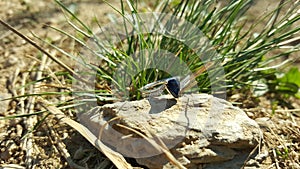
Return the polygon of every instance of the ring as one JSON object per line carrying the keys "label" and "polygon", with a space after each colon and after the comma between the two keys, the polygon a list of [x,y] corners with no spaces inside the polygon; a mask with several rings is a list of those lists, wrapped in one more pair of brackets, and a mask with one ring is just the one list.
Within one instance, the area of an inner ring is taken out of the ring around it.
{"label": "ring", "polygon": [[[146,85],[139,89],[142,93],[144,95],[157,95],[161,94],[164,90],[164,89],[168,89],[167,90],[173,97],[177,98],[179,97],[179,93],[181,89],[181,85],[180,78],[179,76],[174,76],[176,77],[173,77],[165,79],[150,83]],[[156,87],[157,86],[159,87]]]}
{"label": "ring", "polygon": [[[187,90],[191,88],[197,84],[197,82],[195,79],[196,77],[205,71],[213,65],[213,62],[204,63],[206,64],[194,73],[188,75],[183,78],[181,78],[178,76],[173,77],[165,79],[150,83],[146,85],[139,89],[142,93],[142,94],[153,95],[157,95],[161,94],[164,90],[165,89],[176,98],[180,97],[179,96],[179,93]],[[153,87],[160,85],[159,87],[155,88]],[[153,88],[155,89],[150,89]]]}

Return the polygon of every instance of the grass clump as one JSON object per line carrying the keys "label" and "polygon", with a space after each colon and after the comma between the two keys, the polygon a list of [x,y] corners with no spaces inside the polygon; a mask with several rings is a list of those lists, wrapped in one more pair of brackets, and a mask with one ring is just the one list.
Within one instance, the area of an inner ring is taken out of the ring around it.
{"label": "grass clump", "polygon": [[[99,26],[98,32],[95,32],[85,24],[62,3],[58,0],[57,2],[70,17],[69,23],[76,31],[75,36],[61,30],[57,30],[76,41],[87,53],[81,53],[77,56],[68,54],[61,49],[58,49],[80,64],[81,73],[97,85],[91,85],[92,94],[87,96],[97,97],[100,101],[110,101],[125,98],[130,100],[141,99],[141,94],[138,89],[145,85],[154,81],[176,75],[182,76],[196,72],[208,62],[215,63],[208,71],[198,75],[196,79],[198,84],[196,91],[201,92],[217,93],[218,91],[227,92],[236,89],[247,89],[259,87],[258,83],[263,79],[268,81],[267,77],[275,75],[277,68],[283,64],[274,67],[270,66],[279,58],[299,50],[299,45],[287,46],[289,41],[299,34],[299,27],[292,27],[300,18],[295,4],[291,1],[278,3],[278,5],[273,11],[258,18],[257,22],[246,28],[248,20],[244,17],[253,2],[249,0],[229,1],[226,5],[217,7],[216,1],[181,1],[163,2],[159,4],[157,22],[151,21],[151,31],[149,25],[145,24],[145,18],[149,14],[140,13],[132,1],[121,2],[121,11],[112,6],[120,15],[121,19],[115,21],[113,25]],[[263,30],[253,32],[258,23],[269,20],[265,25]],[[284,48],[279,54],[266,57],[271,51]],[[266,83],[268,92],[275,92],[276,90],[270,83]],[[288,12],[281,16],[281,10],[288,7]],[[164,33],[157,31],[161,26],[165,29]],[[186,20],[185,24],[177,23]],[[183,68],[178,72],[178,66]],[[170,57],[177,58],[170,61]],[[154,66],[158,63],[165,63],[160,65]],[[98,63],[88,64],[92,61]],[[167,13],[172,15],[164,15]]]}

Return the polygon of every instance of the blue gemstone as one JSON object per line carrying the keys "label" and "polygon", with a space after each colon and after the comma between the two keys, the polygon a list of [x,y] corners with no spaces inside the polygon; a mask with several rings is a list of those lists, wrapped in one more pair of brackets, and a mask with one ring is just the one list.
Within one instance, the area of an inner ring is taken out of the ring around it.
{"label": "blue gemstone", "polygon": [[180,83],[178,79],[176,78],[170,78],[172,79],[168,80],[166,85],[169,92],[176,98],[180,97],[179,96],[180,88]]}

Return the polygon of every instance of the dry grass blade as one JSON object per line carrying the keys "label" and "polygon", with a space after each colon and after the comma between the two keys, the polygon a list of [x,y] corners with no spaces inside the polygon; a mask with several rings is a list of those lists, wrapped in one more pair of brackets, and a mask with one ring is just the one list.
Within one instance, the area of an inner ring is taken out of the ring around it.
{"label": "dry grass blade", "polygon": [[7,28],[23,39],[27,42],[29,43],[40,51],[46,55],[70,73],[77,78],[82,81],[88,83],[90,83],[83,79],[82,79],[80,75],[79,75],[68,66],[64,63],[62,62],[57,58],[53,56],[37,44],[33,41],[27,37],[17,30],[15,29],[7,23],[3,21],[0,18],[0,23]]}
{"label": "dry grass blade", "polygon": [[14,75],[13,76],[9,78],[7,86],[8,84],[8,87],[7,87],[10,92],[12,93],[13,97],[16,97],[17,96],[17,92],[15,88],[18,74],[20,73],[20,69],[18,67],[15,71]]}
{"label": "dry grass blade", "polygon": [[[27,168],[31,168],[35,167],[34,160],[35,156],[33,155],[34,153],[33,144],[34,146],[33,133],[31,132],[29,132],[27,136],[24,140],[24,144],[26,152],[26,161],[25,159],[26,166]],[[25,111],[24,113],[30,114],[34,112],[35,97],[29,97],[28,100],[28,102],[25,107]],[[38,121],[36,116],[31,116],[27,118],[26,117],[25,123],[24,121],[26,128],[28,128],[30,130],[34,128],[34,124],[38,123],[36,122]],[[41,63],[39,66],[35,79],[36,80],[40,80],[38,79],[42,78],[42,74],[46,60],[46,55],[43,55]],[[30,93],[38,93],[39,89],[39,88],[35,87],[38,86],[40,84],[39,82],[33,85],[30,85]]]}
{"label": "dry grass blade", "polygon": [[1,169],[24,169],[26,168],[18,164],[3,164],[5,165],[1,165]]}
{"label": "dry grass blade", "polygon": [[277,155],[275,149],[272,150],[275,161],[276,169],[280,169],[279,165],[279,161],[277,157]]}
{"label": "dry grass blade", "polygon": [[181,92],[183,92],[191,88],[196,85],[197,85],[197,81],[195,79],[201,74],[209,69],[213,66],[213,62],[209,62],[204,65],[198,70],[190,76],[189,81],[190,81],[189,84],[182,89]]}
{"label": "dry grass blade", "polygon": [[56,149],[60,150],[59,151],[64,157],[67,161],[70,167],[72,168],[81,169],[85,169],[85,167],[83,167],[79,165],[78,165],[72,160],[71,156],[66,148],[66,146],[64,142],[59,139],[59,135],[58,134],[52,126],[49,126],[47,123],[47,125],[49,129],[49,131],[51,135],[51,141],[54,146],[55,144]]}
{"label": "dry grass blade", "polygon": [[[177,168],[182,169],[186,169],[186,167],[185,167],[177,160],[176,159],[167,148],[160,139],[158,144],[154,139],[152,139],[149,137],[148,137],[140,132],[136,130],[120,124],[116,124],[120,127],[124,128],[133,132],[137,134],[149,142],[153,147],[159,151],[163,152],[171,163],[177,167]],[[160,145],[161,144],[163,145]]]}
{"label": "dry grass blade", "polygon": [[86,127],[79,123],[65,116],[57,107],[53,106],[48,102],[40,97],[39,97],[38,101],[40,102],[43,107],[56,116],[56,118],[72,127],[76,130],[84,137],[94,146],[98,149],[110,159],[118,169],[128,169],[133,168],[130,164],[126,162],[126,161],[122,155],[112,150],[101,142],[97,137],[92,134]]}

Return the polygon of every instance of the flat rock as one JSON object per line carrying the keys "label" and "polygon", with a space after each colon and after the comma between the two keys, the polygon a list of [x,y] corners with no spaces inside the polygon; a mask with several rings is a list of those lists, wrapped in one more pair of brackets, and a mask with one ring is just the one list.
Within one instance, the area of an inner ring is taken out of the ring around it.
{"label": "flat rock", "polygon": [[150,137],[157,142],[162,141],[176,159],[189,168],[199,168],[200,165],[204,168],[240,168],[244,163],[249,154],[258,143],[261,137],[261,131],[258,124],[247,116],[243,111],[225,100],[217,98],[207,94],[188,94],[175,99],[168,95],[161,96],[156,98],[150,98],[137,101],[131,101],[119,102],[112,104],[107,104],[103,106],[94,108],[88,112],[81,115],[80,120],[87,127],[106,144],[126,157],[134,157],[139,164],[152,168],[172,168],[172,164],[168,161],[162,152],[154,148],[151,143],[134,132],[129,129],[131,128]]}

